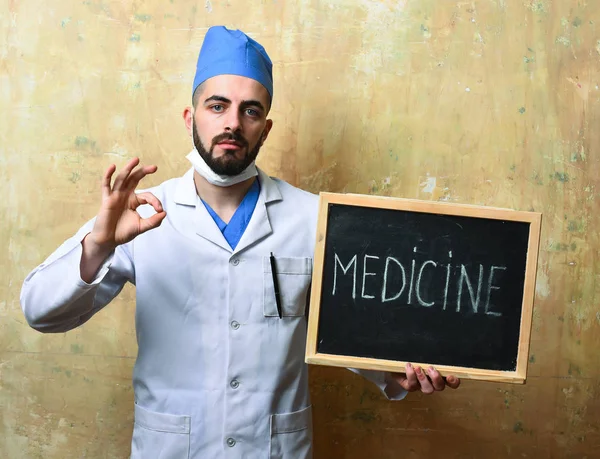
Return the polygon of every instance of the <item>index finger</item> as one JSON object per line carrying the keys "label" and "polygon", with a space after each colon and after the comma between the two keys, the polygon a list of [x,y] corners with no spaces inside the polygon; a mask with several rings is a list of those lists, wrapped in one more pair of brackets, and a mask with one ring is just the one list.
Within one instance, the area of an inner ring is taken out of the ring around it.
{"label": "index finger", "polygon": [[419,387],[419,383],[413,366],[409,363],[407,363],[405,369],[406,378],[403,385],[401,384],[404,389],[410,392],[415,391]]}

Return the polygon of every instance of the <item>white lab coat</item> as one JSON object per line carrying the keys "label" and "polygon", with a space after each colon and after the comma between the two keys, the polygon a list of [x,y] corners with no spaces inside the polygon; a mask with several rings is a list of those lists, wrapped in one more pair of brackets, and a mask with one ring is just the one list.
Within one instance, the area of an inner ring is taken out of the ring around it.
{"label": "white lab coat", "polygon": [[[79,326],[111,301],[128,281],[136,285],[136,325],[138,352],[133,375],[135,419],[131,457],[135,459],[234,458],[280,458],[299,459],[312,457],[312,433],[307,366],[304,361],[306,334],[305,310],[311,277],[317,218],[317,197],[258,171],[261,191],[251,220],[236,249],[232,250],[197,196],[191,168],[183,177],[167,181],[150,191],[158,197],[167,213],[162,225],[117,248],[90,285],[80,279],[81,241],[94,225],[92,219],[25,279],[21,296],[22,307],[29,324],[42,332],[63,332]],[[269,258],[271,252],[275,255],[282,299],[283,319],[278,318]],[[386,388],[381,373],[362,372],[382,388]],[[154,212],[148,205],[138,209],[143,217]]]}

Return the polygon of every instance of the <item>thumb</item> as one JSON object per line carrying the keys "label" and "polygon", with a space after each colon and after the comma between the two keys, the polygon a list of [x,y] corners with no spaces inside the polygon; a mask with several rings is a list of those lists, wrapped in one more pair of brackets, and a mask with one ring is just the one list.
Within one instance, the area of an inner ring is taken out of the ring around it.
{"label": "thumb", "polygon": [[166,211],[161,211],[147,218],[140,220],[139,229],[139,234],[142,234],[146,232],[159,226],[162,222],[166,216]]}

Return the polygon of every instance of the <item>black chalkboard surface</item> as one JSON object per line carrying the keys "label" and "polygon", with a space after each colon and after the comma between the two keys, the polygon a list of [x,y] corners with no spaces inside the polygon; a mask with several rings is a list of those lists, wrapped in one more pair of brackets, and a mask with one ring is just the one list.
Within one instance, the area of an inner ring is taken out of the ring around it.
{"label": "black chalkboard surface", "polygon": [[515,382],[525,382],[541,214],[483,207],[365,196],[322,193],[307,346],[307,363],[402,371],[407,362],[434,366],[465,378]]}

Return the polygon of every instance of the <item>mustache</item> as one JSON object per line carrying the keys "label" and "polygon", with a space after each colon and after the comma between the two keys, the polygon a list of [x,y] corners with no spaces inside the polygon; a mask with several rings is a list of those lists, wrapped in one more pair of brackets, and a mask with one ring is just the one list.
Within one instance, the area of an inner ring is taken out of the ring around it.
{"label": "mustache", "polygon": [[212,147],[216,146],[219,143],[226,141],[232,141],[237,143],[243,147],[248,147],[248,141],[238,132],[226,132],[215,136],[212,140]]}

